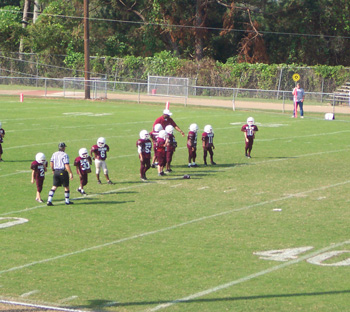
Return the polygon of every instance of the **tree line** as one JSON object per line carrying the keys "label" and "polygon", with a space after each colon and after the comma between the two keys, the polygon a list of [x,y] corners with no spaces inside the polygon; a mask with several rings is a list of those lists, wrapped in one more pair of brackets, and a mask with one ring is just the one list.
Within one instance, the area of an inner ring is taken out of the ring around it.
{"label": "tree line", "polygon": [[[206,59],[223,63],[230,62],[244,63],[283,64],[350,66],[350,34],[350,0],[254,0],[240,1],[218,0],[179,0],[175,1],[163,0],[89,0],[90,32],[90,55],[123,58],[128,56],[147,57],[166,51],[181,59],[199,61]],[[14,52],[31,53],[42,55],[67,55],[73,58],[84,53],[83,0],[2,0],[0,4],[0,50],[2,54]]]}

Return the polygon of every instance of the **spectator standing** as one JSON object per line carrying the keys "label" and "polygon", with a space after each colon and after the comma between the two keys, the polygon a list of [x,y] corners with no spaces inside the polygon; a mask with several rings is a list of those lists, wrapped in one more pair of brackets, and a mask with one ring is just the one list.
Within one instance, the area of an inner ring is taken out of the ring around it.
{"label": "spectator standing", "polygon": [[65,191],[65,205],[75,204],[70,199],[69,180],[73,180],[73,174],[70,167],[69,160],[69,156],[65,152],[66,146],[64,142],[60,142],[58,146],[58,151],[53,154],[50,161],[50,166],[53,172],[53,185],[49,193],[47,204],[49,206],[53,206],[52,199],[56,190],[58,186],[63,186]]}
{"label": "spectator standing", "polygon": [[294,107],[293,118],[297,118],[297,109],[299,105],[300,110],[300,114],[301,118],[304,118],[304,109],[303,111],[304,98],[305,94],[304,89],[300,88],[300,84],[298,82],[293,90],[292,95],[293,93],[294,103]]}
{"label": "spectator standing", "polygon": [[2,128],[2,124],[0,121],[0,162],[2,162],[3,161],[2,156],[3,152],[2,145],[5,134],[5,130]]}

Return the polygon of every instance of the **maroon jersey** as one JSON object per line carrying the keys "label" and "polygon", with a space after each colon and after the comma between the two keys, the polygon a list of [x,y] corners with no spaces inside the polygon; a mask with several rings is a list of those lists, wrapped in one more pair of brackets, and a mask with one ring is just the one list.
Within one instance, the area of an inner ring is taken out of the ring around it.
{"label": "maroon jersey", "polygon": [[254,138],[254,134],[257,130],[258,132],[258,127],[256,125],[252,125],[250,126],[247,124],[246,124],[242,126],[241,130],[242,132],[246,132],[247,134],[248,139],[250,137]]}
{"label": "maroon jersey", "polygon": [[172,134],[168,134],[168,142],[166,146],[166,151],[169,152],[174,152],[177,146],[177,141],[176,143],[175,136]]}
{"label": "maroon jersey", "polygon": [[34,178],[36,181],[40,180],[44,180],[45,178],[45,172],[47,167],[47,163],[46,160],[44,164],[41,164],[37,162],[37,161],[33,161],[31,164],[31,169],[34,170]]}
{"label": "maroon jersey", "polygon": [[159,152],[165,152],[165,139],[159,137],[157,138],[156,147],[156,151]]}
{"label": "maroon jersey", "polygon": [[91,149],[91,153],[93,153],[95,158],[101,160],[105,160],[107,157],[107,152],[109,152],[109,147],[106,143],[104,146],[105,147],[100,147],[97,145],[93,145]]}
{"label": "maroon jersey", "polygon": [[196,148],[197,144],[197,133],[195,132],[191,131],[188,133],[187,142],[187,147],[192,147]]}
{"label": "maroon jersey", "polygon": [[5,130],[1,128],[0,129],[0,143],[3,143],[3,138],[5,135]]}
{"label": "maroon jersey", "polygon": [[142,153],[142,157],[145,159],[150,159],[151,157],[152,142],[148,139],[139,139],[138,141],[137,139],[136,145],[138,149],[138,152],[139,154]]}
{"label": "maroon jersey", "polygon": [[89,156],[86,158],[81,158],[79,155],[74,161],[74,166],[76,166],[79,171],[81,175],[85,175],[91,172],[91,168],[90,164],[92,163],[91,157]]}
{"label": "maroon jersey", "polygon": [[151,131],[149,134],[151,139],[152,139],[153,144],[155,147],[159,133],[158,131]]}
{"label": "maroon jersey", "polygon": [[175,128],[176,126],[177,128],[177,125],[172,118],[168,116],[165,120],[165,118],[163,114],[162,116],[156,119],[153,125],[153,129],[156,124],[161,124],[164,130],[166,126],[171,125]]}
{"label": "maroon jersey", "polygon": [[203,134],[202,132],[202,140],[204,143],[204,147],[207,148],[213,147],[213,143],[214,133],[208,133],[204,132]]}

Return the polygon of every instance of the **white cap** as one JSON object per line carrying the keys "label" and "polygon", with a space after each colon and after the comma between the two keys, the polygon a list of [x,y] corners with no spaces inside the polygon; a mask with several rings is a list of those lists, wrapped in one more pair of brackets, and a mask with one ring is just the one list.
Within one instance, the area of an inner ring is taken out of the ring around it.
{"label": "white cap", "polygon": [[171,110],[165,109],[163,110],[163,114],[165,114],[170,116],[173,114],[169,111]]}

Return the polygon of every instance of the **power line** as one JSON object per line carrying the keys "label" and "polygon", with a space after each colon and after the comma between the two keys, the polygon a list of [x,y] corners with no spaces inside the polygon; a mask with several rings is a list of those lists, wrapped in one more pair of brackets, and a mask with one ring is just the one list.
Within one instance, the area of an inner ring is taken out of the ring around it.
{"label": "power line", "polygon": [[[111,19],[97,18],[89,17],[88,20],[91,21],[98,21],[119,23],[126,24],[132,24],[146,26],[153,26],[173,28],[180,28],[200,30],[204,30],[232,32],[254,32],[253,30],[231,29],[212,27],[193,26],[187,25],[173,25],[162,23],[130,21],[115,19]],[[259,31],[259,33],[267,35],[274,35],[293,36],[304,37],[327,38],[350,39],[350,36],[327,35],[319,34],[309,34],[286,32]],[[84,17],[61,15],[52,14],[40,13],[40,15],[52,17],[65,18],[75,19],[82,20],[85,18]],[[8,10],[0,9],[0,11],[20,13],[21,11]],[[28,12],[29,14],[33,14],[33,12]]]}

